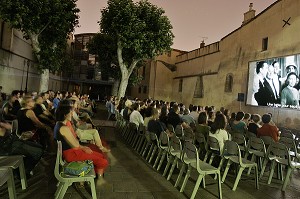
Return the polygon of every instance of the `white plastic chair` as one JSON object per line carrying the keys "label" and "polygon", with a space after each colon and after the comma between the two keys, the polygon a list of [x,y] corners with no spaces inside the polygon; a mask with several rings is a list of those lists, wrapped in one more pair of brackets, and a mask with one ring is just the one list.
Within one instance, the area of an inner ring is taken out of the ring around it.
{"label": "white plastic chair", "polygon": [[158,172],[169,150],[169,145],[170,143],[169,138],[166,132],[164,130],[160,135],[158,149],[159,147],[159,152],[156,159],[154,164],[153,167],[155,169],[158,163],[158,165],[157,170]]}
{"label": "white plastic chair", "polygon": [[62,167],[65,163],[62,158],[62,146],[61,141],[59,141],[57,142],[58,146],[58,150],[57,153],[55,166],[54,173],[55,176],[58,181],[58,185],[57,189],[55,193],[55,199],[62,199],[64,196],[69,186],[70,186],[74,183],[72,182],[83,182],[87,181],[90,183],[92,196],[93,199],[97,199],[95,185],[94,178],[96,177],[95,172],[96,171],[92,170],[86,175],[82,177],[73,176],[64,174],[61,172],[60,167]]}
{"label": "white plastic chair", "polygon": [[2,186],[7,182],[9,197],[9,199],[16,199],[16,191],[14,182],[14,178],[12,168],[6,167],[0,167],[0,186]]}
{"label": "white plastic chair", "polygon": [[[187,172],[180,190],[180,192],[183,192],[184,190],[189,177],[190,177],[191,170],[192,168],[196,169],[199,175],[196,182],[194,189],[190,198],[193,199],[195,196],[198,190],[200,184],[203,179],[204,185],[205,183],[204,179],[206,175],[213,174],[217,175],[218,177],[218,186],[219,192],[218,194],[220,199],[222,198],[221,178],[219,169],[214,167],[207,163],[200,160],[199,158],[199,154],[196,146],[190,142],[185,142],[185,146],[183,151],[183,155],[182,159],[184,164],[188,165],[188,167]],[[182,178],[179,175],[178,178]],[[182,167],[184,166],[183,164]]]}
{"label": "white plastic chair", "polygon": [[27,188],[27,184],[25,168],[23,158],[23,156],[19,155],[16,155],[12,156],[0,156],[0,163],[1,167],[8,167],[14,169],[20,168],[19,169],[21,181],[22,190],[25,190]]}
{"label": "white plastic chair", "polygon": [[224,146],[223,157],[228,160],[227,163],[226,168],[222,177],[222,182],[224,182],[231,164],[234,163],[238,164],[239,165],[239,169],[232,189],[234,192],[236,189],[242,174],[243,170],[246,168],[250,168],[254,167],[255,169],[255,185],[256,189],[259,189],[258,176],[258,171],[257,164],[254,162],[252,162],[244,158],[242,158],[240,149],[238,144],[233,141],[227,140]]}

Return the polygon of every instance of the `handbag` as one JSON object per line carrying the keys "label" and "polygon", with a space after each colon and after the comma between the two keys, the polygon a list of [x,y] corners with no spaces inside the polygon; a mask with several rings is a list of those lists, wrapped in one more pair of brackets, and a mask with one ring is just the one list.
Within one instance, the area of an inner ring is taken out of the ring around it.
{"label": "handbag", "polygon": [[94,169],[93,161],[91,160],[87,160],[83,161],[76,161],[70,162],[68,163],[63,166],[63,173],[66,174],[75,176],[82,177],[89,173],[92,169]]}

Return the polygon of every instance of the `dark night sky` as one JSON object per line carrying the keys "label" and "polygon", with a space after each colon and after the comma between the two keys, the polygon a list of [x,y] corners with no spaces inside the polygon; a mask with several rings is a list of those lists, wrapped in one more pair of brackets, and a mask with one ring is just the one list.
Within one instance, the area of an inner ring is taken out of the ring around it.
{"label": "dark night sky", "polygon": [[[148,0],[152,3],[164,9],[166,13],[165,14],[170,20],[173,27],[173,32],[175,36],[172,48],[189,51],[198,48],[200,43],[203,39],[203,37],[207,37],[204,43],[209,44],[217,41],[240,26],[243,20],[243,13],[249,10],[249,4],[253,3],[253,9],[256,10],[256,15],[276,1],[277,0]],[[75,29],[75,34],[82,33],[91,33],[99,31],[99,26],[96,22],[100,20],[100,10],[107,6],[107,0],[78,0],[77,4],[80,10],[80,27]]]}

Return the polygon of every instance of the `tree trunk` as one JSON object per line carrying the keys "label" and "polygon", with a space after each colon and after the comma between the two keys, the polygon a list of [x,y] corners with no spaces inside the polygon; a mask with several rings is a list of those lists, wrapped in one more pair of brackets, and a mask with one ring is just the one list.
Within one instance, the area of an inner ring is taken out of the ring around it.
{"label": "tree trunk", "polygon": [[120,98],[125,96],[125,93],[127,88],[129,77],[129,75],[122,74],[121,80],[118,93],[118,96],[119,100]]}
{"label": "tree trunk", "polygon": [[49,82],[49,69],[44,69],[42,74],[41,75],[40,84],[39,93],[40,93],[44,92],[48,90]]}
{"label": "tree trunk", "polygon": [[[44,69],[41,74],[40,81],[39,93],[44,92],[48,90],[49,82],[49,69]],[[39,63],[40,61],[40,57],[38,53],[41,51],[39,44],[38,37],[40,35],[36,34],[29,34],[31,42],[32,42],[32,46],[33,50],[35,53],[38,60]]]}
{"label": "tree trunk", "polygon": [[118,91],[120,83],[120,79],[116,79],[115,78],[114,83],[112,87],[111,95],[116,96],[118,95]]}

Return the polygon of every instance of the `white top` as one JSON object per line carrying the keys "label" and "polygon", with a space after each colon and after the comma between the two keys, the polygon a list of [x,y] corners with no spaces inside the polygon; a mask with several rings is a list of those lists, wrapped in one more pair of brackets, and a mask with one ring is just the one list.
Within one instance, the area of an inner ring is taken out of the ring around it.
{"label": "white top", "polygon": [[130,115],[130,119],[129,121],[136,124],[138,127],[139,125],[140,124],[144,124],[144,121],[142,116],[139,111],[134,110]]}
{"label": "white top", "polygon": [[220,152],[222,155],[225,141],[229,139],[227,131],[223,129],[218,129],[220,130],[217,130],[215,134],[211,133],[212,132],[209,132],[209,136],[213,137],[217,139],[220,147]]}

